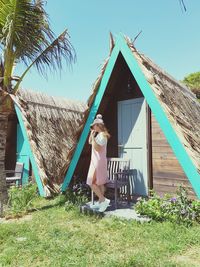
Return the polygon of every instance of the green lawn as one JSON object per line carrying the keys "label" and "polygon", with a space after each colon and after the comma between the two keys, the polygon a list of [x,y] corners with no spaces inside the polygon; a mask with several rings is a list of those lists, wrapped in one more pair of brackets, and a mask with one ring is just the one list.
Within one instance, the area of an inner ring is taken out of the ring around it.
{"label": "green lawn", "polygon": [[[84,215],[79,213],[78,209],[74,208],[66,212],[63,206],[55,206],[33,212],[29,216],[27,221],[25,217],[19,220],[11,220],[6,223],[0,224],[0,266],[47,266],[78,266],[119,267],[162,266],[160,267],[171,266],[200,266],[200,258],[199,254],[200,244],[200,226],[195,226],[188,228],[181,226],[175,226],[170,223],[150,223],[140,224],[136,222],[116,219],[106,218],[101,219]],[[43,205],[49,203],[47,200],[42,200]],[[55,203],[51,200],[50,204]]]}

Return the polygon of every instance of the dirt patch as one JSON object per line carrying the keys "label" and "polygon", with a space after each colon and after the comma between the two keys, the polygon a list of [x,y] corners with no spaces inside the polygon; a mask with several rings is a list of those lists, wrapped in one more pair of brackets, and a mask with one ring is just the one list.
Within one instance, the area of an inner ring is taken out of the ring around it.
{"label": "dirt patch", "polygon": [[172,259],[173,261],[174,262],[178,264],[182,264],[182,266],[199,267],[200,267],[200,255],[199,250],[200,252],[200,247],[193,247],[186,250],[184,254],[178,255]]}
{"label": "dirt patch", "polygon": [[32,219],[32,215],[29,214],[22,217],[18,218],[14,218],[8,219],[10,218],[5,219],[5,218],[0,219],[0,223],[14,223],[18,222],[31,221]]}

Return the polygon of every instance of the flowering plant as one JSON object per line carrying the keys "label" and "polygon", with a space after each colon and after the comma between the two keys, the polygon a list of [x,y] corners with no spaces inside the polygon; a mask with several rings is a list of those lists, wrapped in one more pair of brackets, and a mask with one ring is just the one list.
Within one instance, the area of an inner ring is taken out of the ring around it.
{"label": "flowering plant", "polygon": [[81,205],[82,204],[88,202],[88,201],[90,194],[90,190],[87,184],[82,182],[79,182],[75,183],[67,188],[65,195],[66,203],[65,201],[65,206],[66,210],[67,210],[72,207]]}
{"label": "flowering plant", "polygon": [[139,199],[135,206],[136,211],[142,215],[146,215],[151,218],[157,221],[166,221],[166,220],[180,224],[182,223],[187,225],[191,225],[195,222],[200,223],[200,201],[194,200],[189,199],[187,189],[180,185],[177,191],[176,196],[172,196],[166,193],[163,197],[158,196],[153,190],[150,199],[142,198]]}

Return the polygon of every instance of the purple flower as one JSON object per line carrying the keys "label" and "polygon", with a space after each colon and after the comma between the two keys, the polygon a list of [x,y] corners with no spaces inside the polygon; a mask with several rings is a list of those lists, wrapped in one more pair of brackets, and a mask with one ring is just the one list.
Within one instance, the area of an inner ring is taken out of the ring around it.
{"label": "purple flower", "polygon": [[177,199],[174,197],[170,199],[171,203],[175,203]]}

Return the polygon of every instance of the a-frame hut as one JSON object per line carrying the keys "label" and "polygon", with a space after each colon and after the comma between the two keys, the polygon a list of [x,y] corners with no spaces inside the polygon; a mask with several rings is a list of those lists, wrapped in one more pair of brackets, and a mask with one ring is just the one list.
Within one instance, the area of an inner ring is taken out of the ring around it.
{"label": "a-frame hut", "polygon": [[5,165],[6,169],[14,169],[16,161],[24,163],[24,171],[22,180],[22,184],[26,184],[30,176],[34,177],[37,184],[41,196],[49,196],[53,193],[58,193],[64,178],[61,174],[72,148],[76,145],[77,136],[77,132],[83,119],[84,112],[86,109],[86,104],[76,101],[55,97],[49,96],[45,94],[28,90],[20,90],[16,97],[13,96],[15,110],[15,114],[11,114],[9,118],[7,137],[6,154]]}
{"label": "a-frame hut", "polygon": [[140,195],[148,195],[149,189],[153,189],[160,194],[175,192],[179,184],[184,184],[189,190],[190,195],[196,197],[200,198],[200,104],[193,93],[181,83],[177,81],[155,64],[148,58],[144,55],[138,52],[130,39],[119,36],[115,43],[111,35],[111,45],[110,54],[102,68],[100,75],[94,85],[92,94],[88,101],[89,108],[85,113],[82,125],[82,129],[78,143],[74,148],[71,160],[66,163],[66,175],[62,188],[63,192],[69,184],[74,174],[78,175],[86,180],[90,157],[90,149],[87,140],[90,129],[90,125],[97,113],[103,114],[104,120],[111,134],[111,138],[108,144],[108,157],[126,157],[131,159],[131,166],[134,183],[133,194]]}

